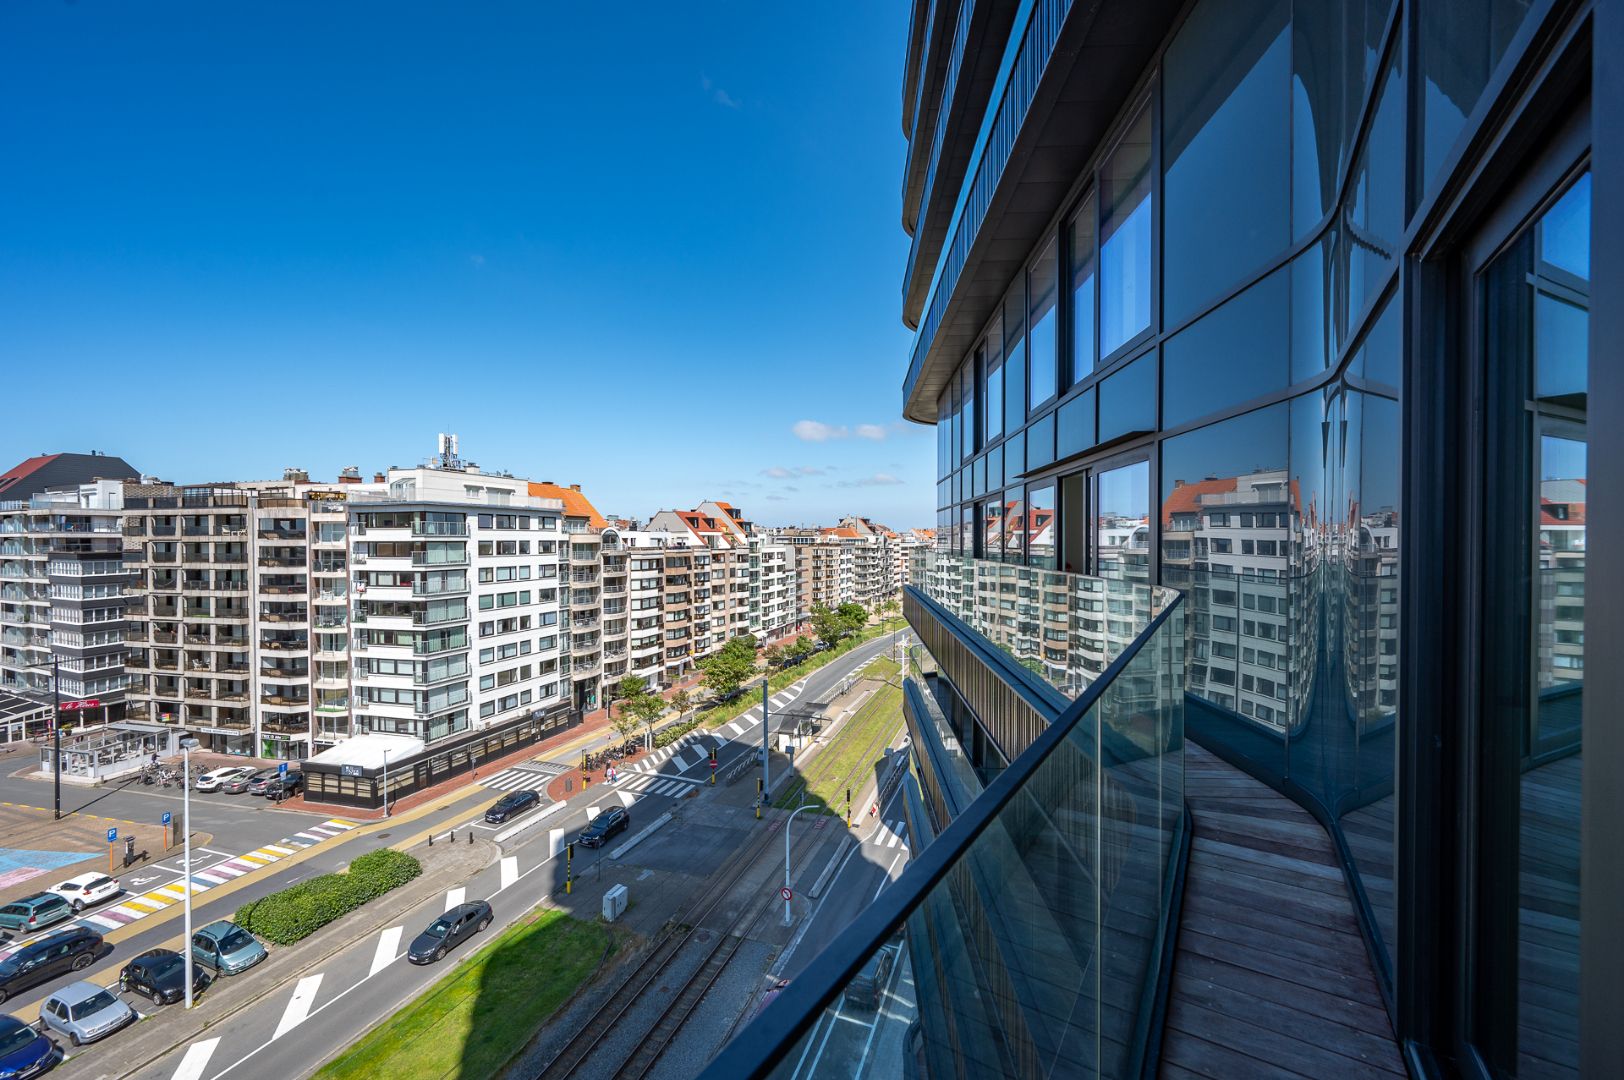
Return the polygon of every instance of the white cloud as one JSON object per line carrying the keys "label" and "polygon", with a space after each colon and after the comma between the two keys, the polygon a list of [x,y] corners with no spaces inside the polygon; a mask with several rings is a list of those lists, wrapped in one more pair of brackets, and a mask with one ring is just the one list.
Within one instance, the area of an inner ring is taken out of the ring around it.
{"label": "white cloud", "polygon": [[732,109],[741,109],[741,103],[730,95],[727,91],[715,85],[709,77],[702,74],[701,79],[701,88],[708,93],[714,103]]}
{"label": "white cloud", "polygon": [[829,425],[819,421],[804,419],[796,422],[792,429],[795,436],[804,441],[823,442],[835,439],[843,439],[849,437],[849,430],[844,426]]}
{"label": "white cloud", "polygon": [[846,487],[869,487],[899,485],[905,482],[892,474],[886,473],[876,473],[869,476],[854,480],[843,481],[837,486]]}
{"label": "white cloud", "polygon": [[792,467],[774,466],[761,470],[761,475],[774,479],[788,479],[821,475],[825,470],[812,466],[802,465]]}
{"label": "white cloud", "polygon": [[855,429],[856,437],[878,441],[884,440],[888,434],[887,429],[881,425],[873,424],[860,424]]}

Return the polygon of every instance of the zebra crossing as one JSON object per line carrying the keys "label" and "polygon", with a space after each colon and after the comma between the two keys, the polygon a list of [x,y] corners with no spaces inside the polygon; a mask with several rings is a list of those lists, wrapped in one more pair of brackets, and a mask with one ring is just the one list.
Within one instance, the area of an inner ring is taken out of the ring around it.
{"label": "zebra crossing", "polygon": [[867,842],[877,847],[890,848],[896,848],[900,845],[901,849],[907,850],[909,845],[906,839],[906,828],[903,820],[899,819],[892,822],[883,822],[869,837]]}
{"label": "zebra crossing", "polygon": [[[668,776],[646,771],[635,771],[629,768],[619,771],[619,779],[613,783],[616,788],[638,792],[672,796],[702,784],[702,780],[678,776]],[[541,789],[549,777],[521,767],[513,767],[480,779],[481,785],[490,789],[506,792],[526,788]]]}

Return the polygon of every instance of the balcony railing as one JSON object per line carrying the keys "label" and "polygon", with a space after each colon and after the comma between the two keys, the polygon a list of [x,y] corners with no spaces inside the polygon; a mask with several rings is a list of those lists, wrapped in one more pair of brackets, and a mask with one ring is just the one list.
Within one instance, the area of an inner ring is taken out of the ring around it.
{"label": "balcony railing", "polygon": [[[1171,867],[1183,841],[1183,607],[1178,593],[1159,589],[1148,603],[1158,612],[1076,698],[1065,702],[1031,744],[935,836],[913,837],[918,850],[899,879],[883,890],[710,1064],[702,1076],[715,1079],[852,1074],[848,1057],[808,1053],[845,1020],[846,996],[865,997],[855,984],[883,952],[886,974],[866,996],[878,1006],[871,1075],[964,1075],[966,1067],[992,1075],[1132,1076],[1143,1070],[1170,915]],[[995,672],[1009,668],[983,638],[956,619],[942,624]],[[922,604],[913,617],[941,620],[941,611]],[[902,971],[912,974],[912,994],[899,992]]]}

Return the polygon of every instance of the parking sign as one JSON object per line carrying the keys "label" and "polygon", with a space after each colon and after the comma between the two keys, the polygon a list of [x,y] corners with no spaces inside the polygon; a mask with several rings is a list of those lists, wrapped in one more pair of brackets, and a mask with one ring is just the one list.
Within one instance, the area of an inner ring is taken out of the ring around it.
{"label": "parking sign", "polygon": [[288,770],[288,765],[285,761],[279,764],[278,771],[279,775],[285,775]]}
{"label": "parking sign", "polygon": [[116,828],[109,828],[107,831],[107,840],[109,844],[115,843],[117,839],[117,832]]}
{"label": "parking sign", "polygon": [[161,820],[161,824],[166,827],[170,826],[172,822],[172,812],[163,812]]}

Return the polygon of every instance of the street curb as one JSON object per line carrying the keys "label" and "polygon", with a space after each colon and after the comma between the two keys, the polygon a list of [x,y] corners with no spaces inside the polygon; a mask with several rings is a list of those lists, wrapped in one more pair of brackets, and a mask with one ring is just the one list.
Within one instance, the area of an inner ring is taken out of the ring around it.
{"label": "street curb", "polygon": [[559,810],[567,808],[567,802],[556,802],[542,809],[532,816],[514,826],[497,833],[492,839],[497,844],[503,843],[515,836],[519,835],[548,818]]}
{"label": "street curb", "polygon": [[[442,875],[425,873],[413,880],[434,885],[385,911],[381,909],[370,912],[372,919],[367,927],[359,932],[335,936],[335,943],[321,952],[300,961],[300,965],[285,976],[240,1002],[234,1003],[230,1012],[204,1022],[194,1030],[176,1039],[155,1053],[138,1061],[119,1063],[123,1075],[129,1075],[151,1064],[223,1023],[229,1022],[238,1012],[285,988],[288,983],[328,960],[377,928],[388,923],[442,890]],[[487,859],[474,873],[489,866],[499,851],[483,852]],[[402,900],[411,889],[409,885],[388,895]],[[323,930],[341,926],[344,920],[340,919]],[[163,1016],[160,1011],[147,1016]]]}
{"label": "street curb", "polygon": [[841,842],[833,853],[817,879],[808,891],[808,897],[815,899],[819,897],[845,852],[853,845],[852,837],[847,836]]}
{"label": "street curb", "polygon": [[609,858],[617,861],[624,855],[672,820],[674,815],[668,811],[663,813],[649,825],[615,849],[609,853]]}

